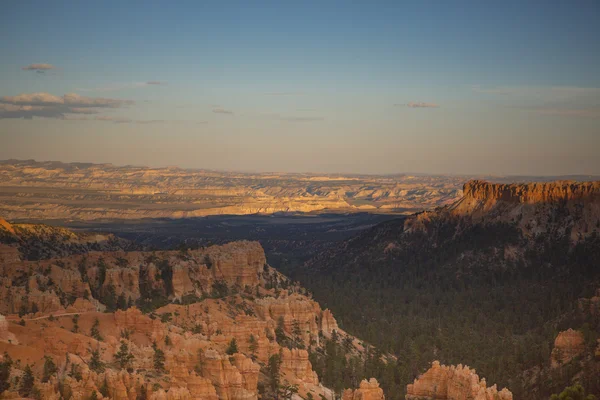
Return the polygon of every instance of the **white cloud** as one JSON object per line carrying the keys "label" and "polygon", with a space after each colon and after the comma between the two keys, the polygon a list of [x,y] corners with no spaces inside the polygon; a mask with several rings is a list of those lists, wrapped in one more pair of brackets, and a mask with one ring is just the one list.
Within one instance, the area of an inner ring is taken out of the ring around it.
{"label": "white cloud", "polygon": [[134,104],[131,100],[116,99],[96,97],[87,97],[72,93],[66,94],[63,96],[55,96],[48,93],[40,92],[41,93],[20,94],[16,96],[8,96],[0,97],[0,118],[23,118],[30,119],[34,117],[57,118],[65,118],[66,115],[73,114],[96,114],[102,109],[113,108],[119,108]]}
{"label": "white cloud", "polygon": [[29,71],[35,71],[41,73],[46,72],[44,71],[55,69],[53,65],[45,63],[35,63],[21,68],[22,70]]}

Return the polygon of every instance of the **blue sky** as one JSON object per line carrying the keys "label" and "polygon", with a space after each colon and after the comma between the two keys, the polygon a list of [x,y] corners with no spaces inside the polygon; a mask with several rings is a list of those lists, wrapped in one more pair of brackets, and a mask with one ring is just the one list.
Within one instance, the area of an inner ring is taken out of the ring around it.
{"label": "blue sky", "polygon": [[600,173],[600,63],[600,3],[596,1],[551,1],[515,2],[469,1],[353,2],[175,2],[10,2],[0,14],[0,158],[30,158],[246,170],[388,173],[393,172],[535,174]]}

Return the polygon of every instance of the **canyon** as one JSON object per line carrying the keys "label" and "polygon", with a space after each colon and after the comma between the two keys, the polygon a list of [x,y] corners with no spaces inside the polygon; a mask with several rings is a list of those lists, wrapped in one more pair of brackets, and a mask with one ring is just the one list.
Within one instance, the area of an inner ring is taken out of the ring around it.
{"label": "canyon", "polygon": [[[393,354],[402,354],[407,361],[400,366],[398,384],[413,398],[487,398],[489,387],[479,394],[451,396],[432,389],[447,387],[446,377],[425,385],[431,375],[457,376],[458,367],[438,368],[417,382],[413,381],[437,359],[448,365],[469,365],[500,387],[508,387],[515,398],[544,399],[575,383],[580,383],[592,394],[600,393],[599,364],[596,356],[600,334],[597,289],[600,285],[600,182],[561,181],[511,184],[475,180],[464,183],[462,197],[451,204],[403,218],[385,221],[327,248],[288,274],[313,292],[319,302],[332,310],[348,331]],[[375,378],[387,389],[390,381],[376,374]],[[358,297],[362,308],[349,306]],[[481,382],[467,384],[477,389]]]}
{"label": "canyon", "polygon": [[26,219],[50,220],[55,219],[80,220],[162,218],[185,218],[215,215],[233,215],[287,213],[356,212],[407,213],[451,203],[460,196],[460,185],[465,177],[410,175],[370,175],[265,173],[243,173],[180,169],[175,167],[157,168],[126,166],[121,167],[104,164],[46,162],[8,160],[0,162],[0,214],[9,220]]}
{"label": "canyon", "polygon": [[[233,242],[228,244],[183,252],[177,251],[151,252],[97,251],[36,261],[13,259],[0,262],[0,300],[0,354],[14,362],[13,380],[3,398],[19,388],[15,378],[23,375],[25,366],[29,366],[36,377],[36,395],[43,399],[76,398],[147,399],[257,399],[267,380],[265,366],[276,357],[280,379],[295,390],[296,396],[332,399],[333,391],[322,385],[309,360],[309,351],[315,351],[334,336],[348,345],[350,352],[362,357],[365,343],[341,330],[330,311],[322,309],[306,291],[268,265],[262,247],[257,242]],[[117,355],[125,343],[132,359],[125,368],[117,368]],[[42,378],[49,359],[58,372],[47,379]],[[157,368],[153,360],[159,350],[164,356],[164,366]]]}
{"label": "canyon", "polygon": [[[157,222],[146,236],[102,232],[100,224],[94,232],[28,223],[0,221],[0,363],[10,362],[13,368],[3,398],[16,398],[30,367],[37,398],[186,399],[290,399],[397,400],[489,400],[521,398],[542,399],[572,383],[582,382],[593,394],[600,386],[599,278],[595,262],[600,258],[598,238],[599,186],[597,182],[559,182],[522,185],[468,181],[456,202],[410,216],[382,220],[358,219],[350,224],[325,218],[322,227],[298,230],[303,218],[281,236],[282,248],[273,246],[274,239],[257,241],[231,240],[235,219],[208,220],[213,229],[223,229],[222,244],[202,246],[192,240],[197,233],[191,224],[185,242],[170,241],[163,250],[135,240],[178,228],[175,223]],[[291,266],[284,264],[293,251],[309,261]],[[335,238],[317,245],[312,235],[335,232]],[[269,263],[272,254],[278,262],[277,269]],[[262,242],[271,248],[267,257]]]}

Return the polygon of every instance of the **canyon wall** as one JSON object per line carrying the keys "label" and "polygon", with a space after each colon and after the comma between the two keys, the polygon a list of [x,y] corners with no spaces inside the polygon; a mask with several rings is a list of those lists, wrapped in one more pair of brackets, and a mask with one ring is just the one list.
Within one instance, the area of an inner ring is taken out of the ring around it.
{"label": "canyon wall", "polygon": [[[340,340],[350,343],[352,354],[362,356],[363,349],[357,340],[339,328],[332,314],[306,295],[306,291],[268,265],[262,247],[256,242],[243,241],[189,251],[141,252],[97,252],[39,261],[16,261],[0,263],[0,308],[5,315],[0,315],[0,353],[19,361],[16,374],[21,374],[26,364],[32,367],[42,399],[60,399],[68,391],[75,398],[104,397],[99,393],[108,386],[108,398],[128,400],[141,396],[150,399],[257,400],[259,393],[259,380],[265,380],[265,369],[271,355],[280,355],[281,382],[298,386],[299,394],[332,397],[331,390],[323,386],[313,369],[306,348],[320,349],[322,337],[330,337],[335,331]],[[58,372],[46,382],[40,382],[47,356],[58,366]],[[124,343],[132,357],[121,369],[117,355]],[[164,355],[163,367],[157,368],[155,358],[158,351]],[[94,366],[95,351],[103,367]],[[143,312],[132,303],[145,307],[153,306]]]}

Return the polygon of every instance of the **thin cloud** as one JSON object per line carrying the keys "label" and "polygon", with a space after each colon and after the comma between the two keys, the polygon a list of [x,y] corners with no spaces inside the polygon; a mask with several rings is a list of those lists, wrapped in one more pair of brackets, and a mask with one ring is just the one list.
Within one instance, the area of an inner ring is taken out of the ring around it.
{"label": "thin cloud", "polygon": [[151,86],[166,85],[166,82],[158,81],[149,81],[145,82],[141,82],[119,83],[115,83],[93,88],[77,88],[78,91],[91,92],[95,91],[98,92],[106,92],[123,90],[130,89],[141,88]]}
{"label": "thin cloud", "polygon": [[437,108],[441,107],[439,105],[434,103],[420,102],[408,102],[410,103],[402,104],[395,104],[395,106],[399,106],[413,108]]}
{"label": "thin cloud", "polygon": [[302,92],[288,91],[289,92],[284,91],[282,92],[269,92],[265,93],[265,95],[272,96],[297,96],[305,94]]}
{"label": "thin cloud", "polygon": [[526,98],[549,102],[553,102],[570,101],[590,97],[596,97],[600,95],[600,88],[590,87],[562,86],[505,86],[483,87],[479,85],[470,87],[473,92],[484,94],[499,95]]}
{"label": "thin cloud", "polygon": [[165,120],[136,120],[135,123],[140,124],[158,124],[168,122]]}
{"label": "thin cloud", "polygon": [[263,113],[263,115],[268,118],[281,121],[294,122],[314,122],[323,121],[326,119],[321,116],[305,116],[283,115],[276,113]]}
{"label": "thin cloud", "polygon": [[592,109],[560,109],[556,108],[554,109],[551,108],[547,109],[539,109],[534,111],[539,115],[554,116],[574,117],[583,118],[600,118],[600,108]]}
{"label": "thin cloud", "polygon": [[111,122],[119,124],[131,123],[140,124],[156,124],[168,122],[165,120],[157,120],[159,119],[151,120],[135,120],[128,118],[124,117],[108,116],[98,116],[93,119],[97,121]]}
{"label": "thin cloud", "polygon": [[62,96],[55,96],[41,91],[40,93],[20,94],[16,96],[8,96],[0,97],[0,118],[19,118],[32,119],[33,117],[54,118],[64,119],[66,116],[74,114],[82,114],[86,115],[99,113],[103,109],[113,109],[125,107],[135,103],[130,100],[116,99],[110,98],[81,96],[74,93],[69,93]]}
{"label": "thin cloud", "polygon": [[94,119],[98,121],[112,122],[117,123],[129,123],[133,122],[131,119],[123,117],[105,116],[98,116],[94,118]]}
{"label": "thin cloud", "polygon": [[43,73],[46,71],[51,70],[56,68],[53,65],[45,63],[36,63],[26,66],[22,67],[21,69],[27,71],[35,71],[38,73]]}
{"label": "thin cloud", "polygon": [[280,117],[279,119],[284,121],[293,122],[314,122],[323,121],[326,119],[323,117],[306,117],[291,116],[287,117]]}
{"label": "thin cloud", "polygon": [[215,108],[211,111],[213,111],[213,113],[222,114],[230,115],[234,115],[234,113],[233,111],[222,108]]}

